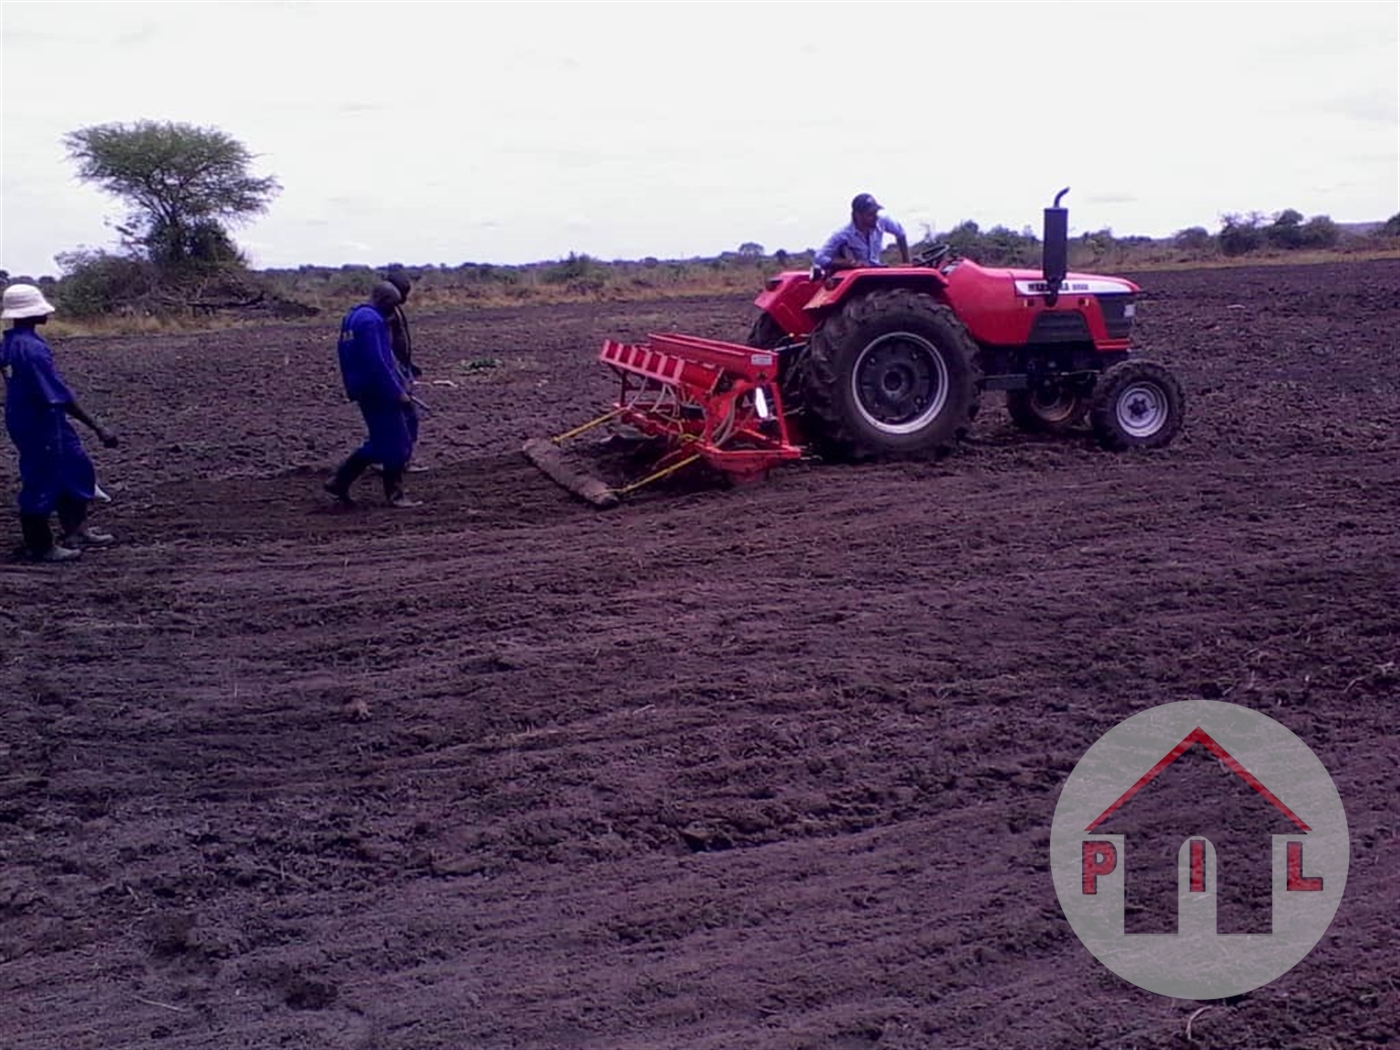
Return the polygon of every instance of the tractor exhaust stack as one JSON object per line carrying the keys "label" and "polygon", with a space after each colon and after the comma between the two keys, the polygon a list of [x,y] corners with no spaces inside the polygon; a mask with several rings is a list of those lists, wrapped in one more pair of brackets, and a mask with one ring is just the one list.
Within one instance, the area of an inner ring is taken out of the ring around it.
{"label": "tractor exhaust stack", "polygon": [[1068,270],[1068,232],[1067,209],[1060,207],[1060,200],[1070,191],[1067,186],[1057,194],[1051,207],[1044,209],[1044,228],[1042,274],[1047,286],[1047,302],[1054,305]]}

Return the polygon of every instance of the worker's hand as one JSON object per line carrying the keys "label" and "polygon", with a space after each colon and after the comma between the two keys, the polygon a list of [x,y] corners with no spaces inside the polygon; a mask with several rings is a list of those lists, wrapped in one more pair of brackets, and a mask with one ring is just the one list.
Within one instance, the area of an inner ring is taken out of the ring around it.
{"label": "worker's hand", "polygon": [[826,275],[825,271],[820,267],[815,265],[811,269],[811,271],[808,278],[813,281],[821,281]]}

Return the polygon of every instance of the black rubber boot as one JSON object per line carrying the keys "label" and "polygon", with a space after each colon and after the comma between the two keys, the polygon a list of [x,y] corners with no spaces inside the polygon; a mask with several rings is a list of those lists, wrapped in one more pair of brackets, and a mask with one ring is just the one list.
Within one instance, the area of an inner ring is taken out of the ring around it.
{"label": "black rubber boot", "polygon": [[26,547],[36,560],[53,562],[70,560],[79,556],[81,552],[55,543],[49,524],[48,515],[21,515],[21,525]]}
{"label": "black rubber boot", "polygon": [[53,548],[54,542],[47,515],[36,515],[21,514],[20,519],[25,548],[36,558],[42,558]]}
{"label": "black rubber boot", "polygon": [[59,496],[57,504],[57,515],[63,536],[68,537],[80,534],[85,526],[88,514],[88,505],[86,501],[67,495]]}
{"label": "black rubber boot", "polygon": [[61,528],[60,546],[75,548],[82,546],[104,546],[115,541],[112,535],[93,529],[88,524],[89,505],[88,501],[65,495],[58,500],[57,513]]}
{"label": "black rubber boot", "polygon": [[324,489],[342,504],[351,502],[349,490],[354,483],[373,462],[369,456],[357,450],[347,458],[330,481],[325,484]]}
{"label": "black rubber boot", "polygon": [[405,496],[403,488],[403,479],[407,468],[402,465],[392,469],[385,468],[383,475],[383,483],[386,502],[392,507],[402,509],[421,506],[421,501],[410,500]]}

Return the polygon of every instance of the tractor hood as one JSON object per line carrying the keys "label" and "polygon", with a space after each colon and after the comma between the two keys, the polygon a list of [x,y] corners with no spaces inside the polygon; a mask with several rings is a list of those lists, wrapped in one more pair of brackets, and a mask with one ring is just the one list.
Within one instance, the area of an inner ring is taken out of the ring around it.
{"label": "tractor hood", "polygon": [[[1134,283],[1122,278],[1070,272],[1062,280],[1058,290],[1061,295],[1087,294],[1092,295],[1115,294],[1137,294],[1141,289]],[[999,272],[1007,279],[1013,282],[1018,295],[1027,296],[1046,295],[1050,290],[1049,284],[1039,271],[1022,269],[1006,269]]]}
{"label": "tractor hood", "polygon": [[[1040,270],[1023,268],[987,267],[967,259],[961,259],[945,268],[944,273],[953,289],[973,283],[985,287],[994,285],[1012,291],[1015,295],[1024,297],[1045,296],[1051,292],[1050,284]],[[1126,278],[1074,272],[1069,272],[1061,280],[1058,291],[1060,295],[1136,295],[1141,287]]]}
{"label": "tractor hood", "polygon": [[[1076,340],[1106,347],[1128,337],[1135,312],[1134,302],[1141,288],[1125,278],[1073,272],[1064,274],[1057,291],[1040,271],[1032,269],[987,268],[964,258],[944,269],[949,282],[944,293],[947,302],[980,343],[1003,346],[1021,346],[1048,341],[1047,326],[1054,329],[1054,340]],[[1056,315],[1046,320],[1044,314]]]}

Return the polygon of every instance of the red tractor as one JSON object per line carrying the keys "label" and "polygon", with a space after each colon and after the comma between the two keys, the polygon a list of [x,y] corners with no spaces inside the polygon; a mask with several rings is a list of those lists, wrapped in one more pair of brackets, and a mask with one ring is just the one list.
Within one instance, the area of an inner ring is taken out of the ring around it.
{"label": "red tractor", "polygon": [[[1178,381],[1163,366],[1133,357],[1131,337],[1138,286],[1124,279],[1068,272],[1067,211],[1059,206],[1064,190],[1046,210],[1042,271],[985,267],[938,244],[921,251],[910,266],[851,269],[829,276],[814,272],[784,272],[771,278],[755,303],[762,309],[745,346],[673,333],[651,335],[647,343],[625,344],[606,339],[598,358],[621,378],[621,394],[608,412],[565,434],[526,442],[524,454],[554,479],[598,506],[611,506],[628,492],[702,460],[736,481],[764,476],[774,466],[815,453],[825,460],[925,455],[951,447],[972,428],[984,390],[1004,390],[1011,420],[1028,431],[1062,433],[1087,420],[1099,443],[1113,450],[1165,447],[1177,436],[1183,423],[1184,397]],[[643,479],[617,488],[563,464],[558,449],[565,442],[607,421],[622,423],[660,449]]]}
{"label": "red tractor", "polygon": [[1064,189],[1046,211],[1042,272],[986,267],[959,257],[945,244],[919,252],[912,266],[847,270],[832,276],[787,271],[770,279],[756,302],[763,311],[752,328],[748,345],[777,351],[787,405],[804,409],[803,434],[825,453],[845,458],[928,452],[954,443],[972,426],[984,390],[1004,390],[1010,417],[1022,430],[1063,433],[1086,419],[1102,446],[1113,449],[1166,447],[1182,428],[1184,399],[1179,383],[1163,366],[1133,357],[1131,339],[1138,286],[1125,279],[1067,272],[1067,211],[1059,206]]}

